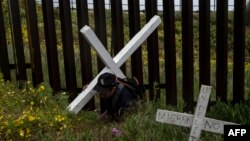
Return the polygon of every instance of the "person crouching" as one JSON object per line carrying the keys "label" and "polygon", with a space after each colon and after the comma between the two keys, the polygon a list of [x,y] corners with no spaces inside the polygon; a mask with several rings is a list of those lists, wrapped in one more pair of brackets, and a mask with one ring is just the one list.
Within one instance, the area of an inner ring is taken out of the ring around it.
{"label": "person crouching", "polygon": [[119,81],[120,78],[116,77],[114,74],[110,73],[105,73],[101,75],[100,75],[98,79],[98,81],[95,87],[94,88],[100,95],[100,96],[104,98],[105,102],[105,106],[106,111],[104,113],[111,116],[113,118],[111,119],[116,119],[124,115],[124,114],[135,102],[139,98],[135,95],[134,95],[128,87]]}

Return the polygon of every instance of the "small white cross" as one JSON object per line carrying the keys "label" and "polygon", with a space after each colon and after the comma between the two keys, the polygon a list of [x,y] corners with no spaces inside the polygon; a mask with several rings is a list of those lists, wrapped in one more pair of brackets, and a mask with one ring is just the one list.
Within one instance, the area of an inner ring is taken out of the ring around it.
{"label": "small white cross", "polygon": [[124,74],[122,72],[119,67],[130,57],[133,53],[147,38],[156,28],[160,25],[161,21],[160,17],[156,15],[134,36],[118,54],[112,59],[110,55],[109,55],[107,51],[90,28],[90,27],[86,26],[81,29],[81,31],[84,36],[90,44],[94,47],[97,52],[99,56],[106,65],[108,67],[106,67],[91,81],[86,89],[80,93],[68,107],[68,110],[77,114],[87,103],[95,94],[96,92],[93,88],[97,83],[98,77],[102,74],[106,72],[111,72],[111,71],[117,76],[122,77],[120,78],[125,78]]}
{"label": "small white cross", "polygon": [[208,118],[205,117],[205,115],[210,95],[211,91],[211,86],[202,85],[201,87],[199,96],[198,101],[196,107],[195,113],[194,115],[183,113],[176,112],[158,109],[157,110],[156,117],[156,121],[159,122],[172,124],[191,128],[189,139],[189,141],[199,141],[201,132],[203,130],[216,133],[223,134],[224,134],[224,125],[236,125],[236,123],[235,123],[224,121]]}

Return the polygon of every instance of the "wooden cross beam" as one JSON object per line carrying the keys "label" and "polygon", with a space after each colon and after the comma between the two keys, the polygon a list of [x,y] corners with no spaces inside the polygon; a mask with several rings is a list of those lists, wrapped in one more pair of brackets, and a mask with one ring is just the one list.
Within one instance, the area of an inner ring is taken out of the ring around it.
{"label": "wooden cross beam", "polygon": [[[90,28],[86,27],[82,29],[81,30],[81,31],[89,43],[95,47],[95,49],[99,52],[100,50],[100,54],[98,53],[99,55],[107,66],[89,83],[88,87],[79,94],[68,107],[68,110],[76,114],[83,108],[92,97],[96,94],[96,90],[92,90],[97,83],[98,77],[102,74],[106,72],[110,72],[112,71],[117,75],[122,77],[122,73],[119,68],[134,52],[148,37],[156,28],[160,25],[161,21],[160,17],[156,15],[134,36],[126,45],[113,59],[113,61],[111,61],[109,56],[105,53],[103,53],[107,55],[103,55],[101,51],[104,48],[102,44],[98,43],[97,44],[92,42],[92,38],[96,39],[97,39],[97,37],[95,38],[95,34],[91,32]],[[109,59],[109,61],[105,60],[105,58]]]}
{"label": "wooden cross beam", "polygon": [[205,115],[207,108],[208,103],[211,91],[211,86],[208,86],[202,85],[200,91],[197,106],[196,104],[196,108],[193,123],[191,129],[190,135],[189,137],[189,141],[195,140],[193,141],[198,141],[200,137],[202,127],[203,119],[205,116]]}
{"label": "wooden cross beam", "polygon": [[80,32],[83,33],[83,34],[85,38],[91,45],[96,51],[98,55],[106,66],[117,76],[121,78],[125,78],[125,76],[121,70],[120,70],[119,66],[115,63],[113,59],[110,55],[108,51],[106,50],[104,46],[93,31],[89,26],[85,25],[81,30]]}
{"label": "wooden cross beam", "polygon": [[236,123],[218,120],[204,117],[206,112],[208,102],[211,90],[211,87],[209,86],[202,85],[199,96],[198,101],[195,112],[195,115],[170,111],[158,109],[156,115],[156,121],[164,123],[167,123],[191,128],[190,136],[189,137],[189,141],[194,140],[199,140],[200,136],[201,130],[203,130],[216,133],[224,134],[224,125],[236,125]]}

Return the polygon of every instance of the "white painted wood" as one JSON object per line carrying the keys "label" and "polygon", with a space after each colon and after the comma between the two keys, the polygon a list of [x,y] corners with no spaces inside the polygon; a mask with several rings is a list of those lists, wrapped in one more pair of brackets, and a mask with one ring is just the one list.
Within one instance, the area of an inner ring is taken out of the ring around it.
{"label": "white painted wood", "polygon": [[201,88],[199,95],[198,101],[196,106],[195,115],[170,111],[158,109],[157,108],[156,119],[157,122],[173,124],[175,125],[187,127],[191,127],[191,133],[190,131],[189,141],[199,141],[200,139],[201,130],[203,130],[216,133],[224,134],[224,125],[238,125],[238,124],[230,122],[224,121],[208,118],[205,117],[205,115],[211,91],[211,86],[202,85]]}
{"label": "white painted wood", "polygon": [[83,35],[96,51],[98,55],[106,66],[117,76],[121,78],[125,78],[125,76],[118,66],[113,60],[109,53],[105,48],[104,46],[93,31],[89,26],[85,25],[80,31]]}
{"label": "white painted wood", "polygon": [[149,36],[160,24],[161,22],[161,20],[159,16],[155,15],[134,37],[128,42],[125,46],[114,58],[114,62],[117,63],[118,66],[120,66],[127,60],[129,56],[131,56],[134,52]]}
{"label": "white painted wood", "polygon": [[211,91],[211,86],[201,85],[201,87],[198,100],[197,103],[195,112],[194,117],[193,123],[191,129],[190,135],[189,137],[189,141],[199,141],[202,127],[203,119],[205,116],[205,115],[207,108],[208,103]]}
{"label": "white painted wood", "polygon": [[[147,38],[156,28],[160,25],[161,21],[160,17],[156,15],[139,31],[113,59],[114,61],[117,65],[119,68],[133,53]],[[93,91],[93,89],[97,82],[98,77],[102,74],[110,71],[107,66],[89,83],[89,84],[87,88],[78,95],[68,107],[68,110],[76,114],[84,107],[91,98],[95,95],[96,91]]]}
{"label": "white painted wood", "polygon": [[[187,127],[191,128],[193,121],[194,117],[195,116],[190,114],[177,112],[158,109],[157,110],[156,117],[156,121],[158,122],[171,124],[179,126]],[[204,117],[202,124],[202,130],[215,133],[224,134],[224,125],[238,125],[235,123],[225,121],[208,118]]]}

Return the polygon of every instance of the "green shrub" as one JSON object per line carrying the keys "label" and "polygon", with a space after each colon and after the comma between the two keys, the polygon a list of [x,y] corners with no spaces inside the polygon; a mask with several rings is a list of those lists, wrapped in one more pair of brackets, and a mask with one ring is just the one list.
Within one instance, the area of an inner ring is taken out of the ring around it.
{"label": "green shrub", "polygon": [[69,121],[67,118],[67,113],[65,109],[65,103],[67,103],[67,97],[62,95],[53,97],[53,93],[50,87],[46,84],[41,84],[36,88],[32,87],[31,82],[27,82],[23,83],[22,88],[19,88],[19,84],[10,82],[4,82],[2,75],[0,75],[0,140],[19,140],[36,139],[36,133],[59,133],[60,131],[70,127]]}

